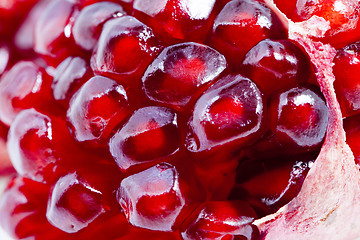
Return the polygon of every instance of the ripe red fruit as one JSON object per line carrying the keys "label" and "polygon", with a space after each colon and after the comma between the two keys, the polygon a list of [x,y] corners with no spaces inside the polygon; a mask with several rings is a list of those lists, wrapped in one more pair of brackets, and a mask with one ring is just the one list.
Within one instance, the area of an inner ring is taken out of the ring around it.
{"label": "ripe red fruit", "polygon": [[54,98],[61,104],[62,104],[65,109],[67,109],[71,98],[76,91],[92,76],[92,72],[88,64],[85,59],[78,57],[68,57],[62,62],[58,65],[51,85],[52,90]]}
{"label": "ripe red fruit", "polygon": [[105,22],[111,18],[126,15],[126,14],[121,6],[115,3],[109,2],[99,2],[94,4],[87,6],[82,9],[77,17],[73,27],[72,32],[74,37],[75,43],[85,50],[90,51],[93,49],[96,44],[101,31],[101,28]]}
{"label": "ripe red fruit", "polygon": [[311,151],[320,147],[325,137],[328,121],[328,109],[325,102],[318,93],[306,87],[296,87],[298,88],[293,88],[278,95],[274,101],[272,101],[269,114],[270,114],[270,118],[271,130],[281,145],[287,147],[292,147],[291,151],[295,151],[298,149],[305,149],[302,151]]}
{"label": "ripe red fruit", "polygon": [[257,217],[254,211],[246,202],[238,201],[224,201],[222,202],[207,202],[203,204],[194,212],[190,218],[193,220],[187,228],[187,229],[182,232],[182,236],[184,240],[208,239],[233,239],[236,235],[241,239],[251,240],[258,239],[258,231],[256,227],[252,225],[253,220]]}
{"label": "ripe red fruit", "polygon": [[260,1],[252,0],[233,0],[228,3],[225,6],[216,18],[213,26],[212,45],[215,48],[225,55],[231,63],[240,64],[245,54],[260,41],[268,38],[275,39],[281,39],[286,38],[285,28],[273,11]]}
{"label": "ripe red fruit", "polygon": [[54,116],[50,117],[35,111],[34,109],[30,109],[21,112],[15,120],[9,131],[8,143],[9,154],[13,164],[18,173],[31,179],[41,182],[55,179],[61,170],[57,164],[62,161],[76,156],[71,153],[74,149],[73,142],[69,134],[64,120]]}
{"label": "ripe red fruit", "polygon": [[114,159],[119,166],[121,170],[126,171],[130,166],[146,162],[150,162],[159,161],[174,154],[179,150],[180,140],[180,136],[177,123],[177,115],[170,109],[163,107],[146,107],[135,111],[128,121],[123,127],[119,129],[109,141],[109,145],[110,151]]}
{"label": "ripe red fruit", "polygon": [[231,199],[240,199],[249,203],[256,211],[260,216],[264,216],[278,210],[282,206],[286,204],[294,198],[299,192],[306,176],[313,163],[315,156],[309,155],[304,155],[297,157],[290,157],[282,159],[266,159],[241,163],[238,167],[236,185],[231,194]]}
{"label": "ripe red fruit", "polygon": [[[186,239],[256,240],[265,239],[359,239],[360,189],[357,142],[358,129],[356,76],[357,42],[360,38],[358,18],[359,0],[310,1],[216,0],[64,0],[39,0],[34,8],[24,8],[36,3],[31,0],[11,0],[0,2],[0,44],[0,159],[5,141],[18,178],[11,182],[0,201],[0,222],[14,238],[83,240]],[[9,4],[9,11],[3,11],[5,4]],[[345,130],[350,148],[345,144]],[[0,164],[0,173],[6,172]]]}
{"label": "ripe red fruit", "polygon": [[360,108],[360,100],[358,94],[358,86],[359,80],[357,77],[360,72],[360,43],[358,42],[338,50],[337,54],[334,60],[334,64],[333,69],[335,77],[334,88],[335,86],[337,96],[343,112],[344,116],[350,116],[355,114],[359,112]]}
{"label": "ripe red fruit", "polygon": [[34,107],[38,110],[49,110],[53,98],[50,89],[51,79],[44,69],[29,61],[21,61],[16,64],[7,72],[2,77],[0,83],[0,102],[1,106],[0,111],[0,120],[9,126],[14,120],[17,114],[22,110]]}
{"label": "ripe red fruit", "polygon": [[84,228],[101,214],[105,211],[102,202],[102,193],[95,189],[82,179],[79,179],[75,172],[74,174],[69,174],[60,178],[54,186],[50,193],[50,194],[46,216],[49,222],[56,227],[68,233],[72,233],[77,232]]}
{"label": "ripe red fruit", "polygon": [[196,201],[200,201],[204,199],[192,199],[194,193],[189,192],[189,186],[194,187],[182,173],[178,171],[176,167],[166,163],[161,163],[146,170],[128,177],[122,181],[118,192],[118,201],[130,223],[136,226],[148,229],[168,232],[166,231],[176,230],[184,220],[193,210],[196,205]]}
{"label": "ripe red fruit", "polygon": [[283,90],[307,82],[315,78],[314,73],[309,58],[297,44],[288,40],[271,40],[267,39],[262,41],[252,48],[245,56],[244,60],[239,69],[248,77],[256,83],[263,93],[269,96],[280,90]]}
{"label": "ripe red fruit", "polygon": [[46,235],[53,239],[57,239],[61,231],[54,227],[46,221],[45,212],[49,190],[49,186],[44,184],[20,177],[12,179],[2,197],[0,203],[1,218],[0,219],[1,226],[14,238],[20,238],[37,237],[37,239],[46,239],[40,236]]}
{"label": "ripe red fruit", "polygon": [[134,102],[128,98],[127,90],[115,81],[111,79],[99,76],[95,76],[86,82],[78,91],[72,99],[67,114],[67,119],[70,124],[73,136],[78,142],[90,141],[96,143],[103,143],[107,141],[112,130],[115,126],[126,119],[131,113],[133,108],[130,103]]}
{"label": "ripe red fruit", "polygon": [[216,80],[226,67],[226,61],[223,55],[211,48],[207,46],[195,43],[182,43],[165,48],[148,68],[142,78],[144,90],[148,98],[154,101],[168,105],[174,108],[183,108],[193,98],[197,97],[207,86]]}
{"label": "ripe red fruit", "polygon": [[105,23],[97,45],[94,50],[91,61],[91,66],[94,72],[118,79],[125,78],[128,83],[136,82],[148,65],[154,58],[159,51],[161,46],[153,34],[151,29],[133,17],[129,16],[123,16],[123,17],[111,19]]}
{"label": "ripe red fruit", "polygon": [[159,0],[155,2],[151,2],[146,0],[134,0],[133,5],[135,12],[135,16],[139,18],[141,21],[148,22],[149,26],[153,28],[156,34],[166,43],[173,43],[179,41],[204,41],[211,27],[212,22],[215,16],[214,9],[216,1],[212,0]]}
{"label": "ripe red fruit", "polygon": [[190,129],[186,143],[188,150],[192,152],[199,152],[208,151],[221,146],[233,145],[233,147],[240,148],[249,144],[257,138],[260,132],[262,126],[264,106],[262,94],[255,84],[250,80],[240,75],[227,75],[218,81],[207,90],[196,102],[191,119],[188,122]]}
{"label": "ripe red fruit", "polygon": [[56,65],[66,58],[68,56],[74,54],[73,50],[77,48],[67,48],[65,49],[61,46],[70,46],[74,44],[71,33],[72,17],[78,10],[76,6],[73,1],[67,0],[55,0],[48,4],[37,21],[35,27],[35,43],[34,48],[36,52],[40,54],[45,56],[49,63]]}

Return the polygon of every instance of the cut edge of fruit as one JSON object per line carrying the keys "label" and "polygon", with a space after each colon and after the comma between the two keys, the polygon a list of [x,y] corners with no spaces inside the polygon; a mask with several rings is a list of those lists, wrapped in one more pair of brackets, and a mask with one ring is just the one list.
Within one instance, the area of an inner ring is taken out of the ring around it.
{"label": "cut edge of fruit", "polygon": [[[328,128],[326,138],[319,155],[309,172],[299,193],[294,199],[275,213],[257,220],[253,223],[259,227],[261,234],[260,239],[274,239],[278,240],[299,239],[355,239],[360,237],[360,233],[355,229],[360,229],[360,206],[356,204],[360,196],[360,181],[353,181],[360,178],[359,168],[355,163],[353,154],[346,142],[345,132],[343,128],[341,110],[336,98],[333,82],[335,78],[332,72],[332,63],[336,52],[333,47],[317,42],[311,42],[308,36],[324,34],[324,19],[314,18],[301,26],[290,21],[289,28],[289,39],[295,40],[304,47],[315,65],[318,82],[323,93],[330,111]],[[309,26],[316,30],[312,32],[307,31]]]}

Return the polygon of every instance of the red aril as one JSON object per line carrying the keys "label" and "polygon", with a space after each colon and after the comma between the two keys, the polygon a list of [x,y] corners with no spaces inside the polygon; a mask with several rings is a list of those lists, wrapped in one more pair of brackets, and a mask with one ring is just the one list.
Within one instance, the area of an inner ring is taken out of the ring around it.
{"label": "red aril", "polygon": [[269,96],[280,90],[283,90],[293,86],[308,82],[315,77],[314,72],[309,59],[300,47],[294,42],[287,40],[271,40],[267,39],[262,41],[252,48],[246,55],[240,67],[240,71],[243,73],[257,84],[263,93]]}
{"label": "red aril", "polygon": [[163,41],[167,43],[172,43],[180,41],[204,41],[210,29],[215,16],[214,14],[215,0],[158,0],[154,1],[142,0],[134,0],[133,5],[135,12],[135,16],[141,20],[149,23],[149,26],[153,28],[155,32],[161,39]]}
{"label": "red aril", "polygon": [[272,159],[264,159],[250,162],[249,160],[239,164],[236,181],[237,183],[231,194],[231,199],[240,199],[249,203],[256,211],[260,216],[264,216],[278,210],[282,206],[286,204],[296,196],[300,190],[306,176],[313,163],[315,156],[309,155],[302,155],[304,156]]}
{"label": "red aril", "polygon": [[[272,101],[269,114],[270,116],[270,128],[278,142],[285,148],[290,147],[289,151],[312,151],[315,149],[319,149],[324,140],[328,123],[328,109],[325,102],[318,93],[307,87],[297,87],[281,93]],[[286,152],[288,150],[282,150]]]}
{"label": "red aril", "polygon": [[53,95],[56,101],[63,105],[64,108],[67,109],[71,98],[76,91],[92,76],[92,72],[88,64],[85,59],[78,57],[68,57],[62,62],[57,66],[51,86]]}
{"label": "red aril", "polygon": [[119,129],[109,141],[109,145],[110,151],[114,159],[119,166],[121,170],[126,171],[130,166],[146,162],[150,162],[159,161],[174,154],[179,150],[180,138],[177,122],[177,115],[170,109],[163,107],[146,107],[135,111],[128,121],[123,127]]}
{"label": "red aril", "polygon": [[129,16],[123,16],[123,17],[112,19],[105,23],[97,45],[94,50],[91,61],[91,65],[94,72],[118,79],[125,78],[128,83],[136,82],[148,65],[154,58],[159,51],[161,46],[153,34],[151,29],[133,17]]}
{"label": "red aril", "polygon": [[65,156],[73,157],[71,152],[74,148],[72,140],[69,133],[67,131],[65,121],[57,117],[50,117],[35,111],[33,108],[20,113],[12,125],[9,131],[8,144],[9,153],[12,163],[19,174],[40,182],[45,181],[52,181],[60,173],[57,171],[62,171],[58,165],[62,160],[69,158]]}
{"label": "red aril", "polygon": [[44,110],[49,110],[53,98],[49,87],[51,83],[51,77],[47,74],[43,68],[38,66],[34,63],[29,61],[21,61],[16,64],[7,72],[2,77],[0,83],[0,117],[1,121],[8,125],[12,123],[17,114],[23,109],[34,108],[41,111]]}
{"label": "red aril", "polygon": [[67,119],[71,127],[72,135],[73,133],[75,139],[80,142],[89,141],[96,143],[102,143],[107,142],[112,129],[118,124],[126,119],[131,113],[133,108],[131,105],[134,101],[128,98],[127,90],[115,81],[111,79],[99,76],[95,76],[86,82],[79,90],[71,100],[67,114]]}
{"label": "red aril", "polygon": [[257,216],[253,209],[245,202],[239,201],[226,201],[220,202],[206,202],[196,209],[190,218],[194,220],[189,225],[182,233],[183,240],[210,239],[234,239],[234,236],[238,236],[241,239],[251,240],[258,239],[258,230],[252,223]]}
{"label": "red aril", "polygon": [[[0,18],[0,29],[7,24],[8,31],[0,36],[0,121],[5,125],[0,144],[5,144],[18,175],[6,190],[1,201],[0,222],[13,237],[21,239],[113,240],[128,239],[216,239],[220,240],[357,239],[359,235],[360,177],[357,165],[357,108],[356,64],[357,43],[360,39],[358,17],[358,0],[319,1],[317,5],[311,1],[274,1],[252,0],[75,0],[38,0],[34,8],[12,7]],[[9,3],[14,6],[26,0],[9,0],[0,4]],[[345,129],[350,147],[345,145]],[[334,77],[337,98],[333,86]]]}
{"label": "red aril", "polygon": [[257,138],[261,132],[261,128],[264,115],[264,106],[262,93],[252,81],[240,75],[227,75],[218,81],[207,90],[197,101],[194,108],[193,113],[188,123],[190,130],[186,143],[187,149],[192,152],[199,152],[208,151],[220,146],[233,145],[233,147],[240,148],[249,144]]}
{"label": "red aril", "polygon": [[216,18],[213,27],[213,33],[211,37],[211,45],[226,56],[229,62],[236,65],[240,64],[245,54],[260,41],[268,38],[275,39],[281,39],[286,38],[286,34],[285,29],[280,20],[270,8],[260,1],[254,0],[233,0],[228,2]]}
{"label": "red aril", "polygon": [[0,202],[1,216],[1,225],[14,238],[23,238],[35,237],[38,239],[45,239],[40,236],[45,235],[53,239],[59,239],[59,235],[61,231],[54,227],[46,221],[45,212],[49,190],[49,186],[44,184],[20,177],[12,179],[4,193]]}
{"label": "red aril", "polygon": [[160,54],[148,68],[142,78],[144,90],[148,98],[154,101],[168,105],[176,109],[184,107],[191,99],[196,97],[203,91],[205,87],[216,80],[226,67],[226,61],[223,55],[211,48],[200,44],[190,42],[174,45],[164,49]]}
{"label": "red aril", "polygon": [[[123,180],[118,191],[118,201],[130,223],[136,226],[148,229],[168,232],[177,229],[182,222],[191,212],[201,199],[192,199],[193,193],[189,192],[191,184],[176,167],[166,163],[161,163],[146,170],[128,177]],[[201,190],[196,188],[190,191],[196,190]]]}
{"label": "red aril", "polygon": [[102,202],[102,193],[95,189],[83,180],[78,178],[77,173],[69,174],[60,178],[51,191],[50,194],[46,216],[49,222],[56,227],[68,233],[72,233],[77,232],[84,228],[101,214],[105,211]]}
{"label": "red aril", "polygon": [[335,80],[334,85],[339,102],[344,116],[349,116],[354,115],[358,113],[360,109],[360,100],[358,94],[359,79],[356,77],[360,72],[360,51],[359,42],[346,46],[344,49],[339,49],[335,58],[334,61],[333,71],[335,76]]}
{"label": "red aril", "polygon": [[120,5],[110,2],[104,1],[106,2],[100,2],[87,6],[82,9],[77,17],[73,27],[72,32],[74,37],[75,43],[85,50],[90,51],[93,49],[96,44],[101,31],[101,28],[104,22],[105,22],[111,18],[126,15],[123,9]]}
{"label": "red aril", "polygon": [[[69,0],[55,0],[48,4],[37,21],[35,27],[35,41],[34,50],[39,54],[43,55],[47,61],[51,64],[56,65],[66,58],[68,56],[74,53],[75,48],[68,47],[74,45],[71,32],[72,20],[72,16],[78,11],[77,7],[73,1]],[[66,48],[62,48],[63,45],[69,46]]]}

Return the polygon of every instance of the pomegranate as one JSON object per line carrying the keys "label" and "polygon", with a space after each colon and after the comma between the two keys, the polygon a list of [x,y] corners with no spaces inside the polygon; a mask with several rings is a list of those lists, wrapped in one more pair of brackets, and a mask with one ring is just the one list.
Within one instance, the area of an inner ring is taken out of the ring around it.
{"label": "pomegranate", "polygon": [[189,240],[246,240],[339,239],[351,240],[360,238],[360,175],[359,171],[360,157],[360,92],[358,76],[360,72],[360,0],[256,0],[9,0],[0,2],[0,174],[10,180],[0,199],[0,225],[13,239],[126,240],[140,239]]}

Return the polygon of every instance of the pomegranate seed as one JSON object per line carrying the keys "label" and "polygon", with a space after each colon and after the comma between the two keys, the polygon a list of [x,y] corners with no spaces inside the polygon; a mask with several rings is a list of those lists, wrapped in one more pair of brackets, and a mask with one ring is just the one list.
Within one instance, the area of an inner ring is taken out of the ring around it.
{"label": "pomegranate seed", "polygon": [[257,138],[260,133],[260,129],[263,117],[263,103],[262,94],[254,83],[250,80],[239,75],[228,75],[217,82],[204,93],[198,100],[195,105],[192,117],[189,121],[190,131],[186,144],[189,151],[196,152],[207,151],[219,146],[233,143],[238,148],[249,144]]}
{"label": "pomegranate seed", "polygon": [[122,16],[126,14],[121,6],[117,4],[110,2],[100,2],[93,4],[86,7],[81,10],[74,23],[72,31],[74,37],[75,43],[84,49],[88,51],[92,50],[96,44],[101,31],[102,25],[108,20],[113,17],[118,17]]}
{"label": "pomegranate seed", "polygon": [[[357,148],[358,123],[356,66],[358,45],[360,40],[359,0],[288,0],[106,0],[0,0],[0,174],[10,174],[10,157],[17,174],[0,200],[0,223],[15,239],[57,240],[94,239],[117,240],[149,239],[176,240],[194,239],[241,240],[313,238],[317,237],[355,239],[359,234],[356,225],[357,205],[350,202],[359,195],[358,181],[346,181],[357,174],[360,152]],[[345,143],[342,128],[346,131],[347,141],[355,157],[355,164],[351,158],[351,153]],[[343,128],[339,104],[345,118]],[[329,161],[335,156],[341,156],[340,161]],[[334,226],[345,231],[328,231]],[[306,176],[311,166],[311,174]]]}
{"label": "pomegranate seed", "polygon": [[84,228],[104,211],[102,204],[101,192],[88,185],[87,183],[78,178],[76,174],[72,173],[60,178],[55,185],[50,195],[46,216],[50,223],[60,229],[68,233],[74,233]]}
{"label": "pomegranate seed", "polygon": [[260,216],[264,216],[278,210],[282,206],[286,204],[294,198],[299,192],[304,180],[316,157],[312,155],[306,155],[290,158],[282,158],[261,160],[241,163],[238,167],[236,185],[233,189],[231,195],[231,199],[241,199],[251,204]]}
{"label": "pomegranate seed", "polygon": [[32,52],[34,48],[35,44],[35,28],[36,24],[39,20],[40,17],[45,10],[47,6],[51,1],[46,0],[36,1],[38,0],[34,1],[37,2],[33,8],[31,8],[25,19],[20,26],[16,33],[14,37],[14,41],[16,48],[18,48],[22,53],[27,52]]}
{"label": "pomegranate seed", "polygon": [[[141,76],[149,63],[153,60],[155,56],[160,50],[160,45],[153,34],[151,29],[133,17],[129,16],[123,16],[123,17],[112,19],[105,23],[99,39],[99,41],[93,53],[91,65],[95,73],[103,74],[110,77],[119,78],[129,75],[130,76]],[[135,81],[136,79],[131,79],[131,81]]]}
{"label": "pomegranate seed", "polygon": [[76,159],[77,154],[80,155],[84,154],[74,145],[74,142],[67,130],[66,124],[64,120],[54,116],[50,117],[35,111],[34,109],[29,109],[21,112],[10,127],[8,139],[8,147],[11,160],[18,173],[33,180],[50,182],[65,170],[61,168],[59,164],[65,160]]}
{"label": "pomegranate seed", "polygon": [[144,0],[134,0],[133,6],[135,11],[135,16],[141,20],[149,23],[149,26],[153,28],[155,32],[164,42],[171,43],[182,41],[204,41],[211,27],[212,22],[215,16],[213,11],[216,0],[157,0],[157,2]]}
{"label": "pomegranate seed", "polygon": [[74,94],[92,75],[90,68],[85,60],[79,57],[68,57],[57,67],[51,87],[52,87],[53,94],[54,98],[66,108],[67,108],[71,98]]}
{"label": "pomegranate seed", "polygon": [[221,54],[209,47],[195,43],[181,43],[183,44],[174,45],[164,49],[163,51],[147,69],[143,77],[143,85],[146,95],[152,100],[169,105],[176,108],[183,107],[189,102],[192,97],[197,96],[201,93],[205,86],[214,81],[222,72],[226,67],[226,60]]}
{"label": "pomegranate seed", "polygon": [[152,230],[169,231],[177,229],[185,216],[189,214],[194,207],[194,199],[189,198],[189,182],[179,173],[175,167],[167,163],[161,163],[157,165],[139,173],[129,176],[122,181],[118,192],[118,200],[127,218],[132,225]]}
{"label": "pomegranate seed", "polygon": [[272,131],[282,146],[292,146],[291,151],[298,148],[304,151],[310,151],[315,149],[319,149],[325,137],[329,114],[328,109],[325,102],[319,94],[306,87],[296,87],[279,94],[271,104],[270,113],[270,122]]}
{"label": "pomegranate seed", "polygon": [[323,18],[330,23],[330,28],[326,34],[328,35],[332,35],[342,31],[345,31],[351,28],[355,27],[359,19],[358,13],[360,8],[360,3],[356,0],[322,0],[315,2],[311,0],[298,0],[296,4],[295,14],[295,20],[299,21],[303,21],[308,19],[314,16],[318,16]]}
{"label": "pomegranate seed", "polygon": [[[229,62],[236,65],[240,64],[245,54],[260,41],[268,38],[275,39],[279,39],[286,38],[285,30],[280,21],[273,11],[260,1],[252,0],[233,0],[226,4],[215,20],[213,28],[212,43],[213,47],[221,52],[227,57]],[[252,36],[250,38],[244,36]]]}
{"label": "pomegranate seed", "polygon": [[22,61],[17,63],[6,73],[2,77],[0,84],[0,102],[1,106],[0,111],[0,117],[1,121],[10,126],[16,116],[21,110],[34,107],[38,110],[49,110],[50,106],[53,101],[52,95],[50,90],[51,78],[43,69],[32,62]]}
{"label": "pomegranate seed", "polygon": [[359,80],[356,76],[360,73],[360,66],[359,62],[360,58],[360,42],[357,42],[346,47],[342,49],[338,50],[337,54],[334,60],[333,72],[335,76],[335,80],[334,85],[339,102],[343,112],[344,116],[350,116],[358,113],[360,109],[359,86]]}
{"label": "pomegranate seed", "polygon": [[0,223],[3,228],[7,230],[10,235],[14,238],[23,239],[28,238],[45,239],[40,237],[47,234],[52,239],[59,239],[59,235],[61,231],[54,227],[46,221],[45,212],[47,199],[49,191],[49,186],[44,184],[20,177],[18,177],[11,180],[0,201],[0,208],[1,214]]}
{"label": "pomegranate seed", "polygon": [[258,239],[258,229],[251,224],[257,217],[255,212],[249,205],[248,203],[240,201],[225,201],[221,202],[207,202],[201,205],[192,215],[193,221],[182,234],[183,240],[208,239],[233,239],[234,235],[244,236],[247,240]]}
{"label": "pomegranate seed", "polygon": [[312,78],[315,78],[309,59],[300,47],[293,42],[288,40],[268,40],[268,39],[260,42],[247,53],[240,68],[242,72],[257,84],[264,94],[269,96],[275,92],[280,90],[289,88],[307,82]]}
{"label": "pomegranate seed", "polygon": [[173,155],[179,148],[180,137],[177,122],[177,115],[172,111],[164,107],[146,107],[138,110],[133,114],[125,125],[114,134],[109,143],[110,151],[115,160],[121,169],[124,171],[133,165],[156,160],[160,161],[164,158]]}
{"label": "pomegranate seed", "polygon": [[62,46],[69,46],[74,45],[71,34],[71,24],[72,16],[78,11],[73,1],[69,0],[55,0],[48,4],[44,10],[36,23],[35,28],[35,44],[34,48],[37,53],[44,55],[50,64],[56,65],[66,58],[68,56],[72,54],[72,50],[77,49],[75,48],[68,47],[64,49]]}
{"label": "pomegranate seed", "polygon": [[71,101],[67,114],[68,121],[71,125],[71,128],[76,140],[81,142],[86,141],[91,141],[95,143],[107,142],[109,136],[112,130],[116,125],[124,120],[131,114],[132,108],[130,105],[130,100],[128,99],[127,92],[123,86],[111,79],[99,76],[95,76],[83,85]]}

